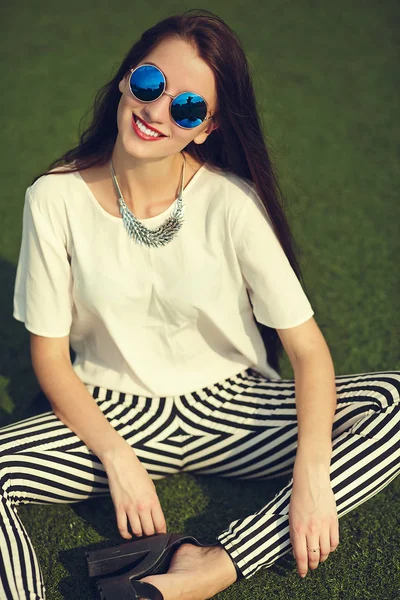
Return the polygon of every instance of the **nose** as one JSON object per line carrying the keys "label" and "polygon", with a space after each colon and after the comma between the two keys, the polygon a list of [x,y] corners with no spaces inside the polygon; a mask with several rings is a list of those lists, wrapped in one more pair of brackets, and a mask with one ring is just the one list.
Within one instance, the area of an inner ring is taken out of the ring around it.
{"label": "nose", "polygon": [[163,93],[159,98],[154,101],[150,103],[145,104],[143,110],[145,120],[150,124],[155,123],[161,124],[169,122],[170,118],[170,107],[171,99],[167,93]]}

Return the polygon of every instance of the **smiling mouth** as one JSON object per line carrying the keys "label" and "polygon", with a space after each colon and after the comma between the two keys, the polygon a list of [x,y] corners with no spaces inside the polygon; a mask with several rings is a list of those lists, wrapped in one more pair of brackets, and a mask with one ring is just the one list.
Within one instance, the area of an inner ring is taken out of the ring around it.
{"label": "smiling mouth", "polygon": [[137,127],[146,135],[148,135],[154,137],[168,137],[149,125],[139,117],[133,113],[132,112],[132,116],[134,120]]}

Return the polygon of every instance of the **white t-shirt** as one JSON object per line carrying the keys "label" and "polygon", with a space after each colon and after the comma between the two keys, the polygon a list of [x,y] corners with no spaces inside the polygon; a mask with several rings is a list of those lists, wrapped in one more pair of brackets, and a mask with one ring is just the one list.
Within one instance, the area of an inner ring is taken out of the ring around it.
{"label": "white t-shirt", "polygon": [[[26,192],[23,213],[23,231],[15,284],[13,317],[25,323],[27,330],[41,336],[50,337],[70,336],[70,345],[76,353],[72,368],[85,384],[97,385],[121,392],[156,397],[185,394],[224,379],[250,366],[269,378],[281,379],[279,374],[268,364],[265,347],[254,318],[271,328],[291,328],[306,321],[315,313],[272,228],[270,220],[251,182],[233,174],[215,169],[206,163],[195,174],[184,189],[184,223],[174,239],[164,246],[153,248],[139,245],[129,237],[121,218],[110,214],[101,206],[79,173],[52,174],[40,177]],[[150,229],[159,226],[173,210],[177,201],[155,218],[138,219]]]}

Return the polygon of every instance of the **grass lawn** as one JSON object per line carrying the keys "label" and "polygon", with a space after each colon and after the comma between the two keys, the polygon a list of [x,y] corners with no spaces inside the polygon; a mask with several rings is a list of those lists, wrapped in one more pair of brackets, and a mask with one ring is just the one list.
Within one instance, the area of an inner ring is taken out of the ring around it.
{"label": "grass lawn", "polygon": [[[219,0],[199,5],[217,13],[240,35],[251,65],[267,139],[286,198],[288,218],[301,251],[300,260],[315,317],[330,348],[337,374],[345,374],[400,369],[398,301],[399,211],[398,27],[400,10],[395,1],[367,2],[361,0],[329,2],[275,0],[243,3]],[[26,417],[39,388],[30,363],[29,332],[12,317],[13,289],[21,239],[24,193],[34,176],[77,142],[79,121],[99,88],[111,77],[131,44],[154,22],[176,11],[200,7],[197,3],[167,0],[154,6],[144,2],[92,0],[58,3],[42,0],[0,4],[0,37],[2,92],[0,99],[4,151],[0,167],[3,190],[0,200],[0,314],[2,335],[0,341],[0,426]],[[400,484],[398,477],[376,496],[340,519],[340,545],[327,561],[301,581],[291,552],[269,568],[217,595],[222,600],[316,599],[323,600],[394,600],[400,598],[400,553],[398,544]],[[22,505],[19,511],[39,557],[50,600],[91,599],[83,551],[111,543],[121,543],[110,497],[69,505]],[[260,508],[289,480],[282,478],[264,482],[238,482],[210,477],[180,474],[155,482],[170,531],[187,532],[210,542],[232,521]],[[282,377],[293,377],[287,356],[282,361]]]}

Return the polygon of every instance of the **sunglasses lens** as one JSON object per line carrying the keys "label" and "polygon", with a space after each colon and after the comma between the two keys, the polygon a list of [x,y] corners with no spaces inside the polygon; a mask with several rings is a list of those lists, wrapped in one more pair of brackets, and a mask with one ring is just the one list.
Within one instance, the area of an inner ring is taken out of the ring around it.
{"label": "sunglasses lens", "polygon": [[204,121],[207,111],[206,103],[202,97],[196,94],[188,92],[186,92],[177,96],[173,101],[171,105],[171,114],[176,123],[182,127],[187,128],[192,128],[198,126]]}
{"label": "sunglasses lens", "polygon": [[138,68],[131,74],[130,81],[130,88],[135,97],[142,101],[152,101],[158,98],[162,93],[164,89],[164,77],[157,67],[144,65]]}

